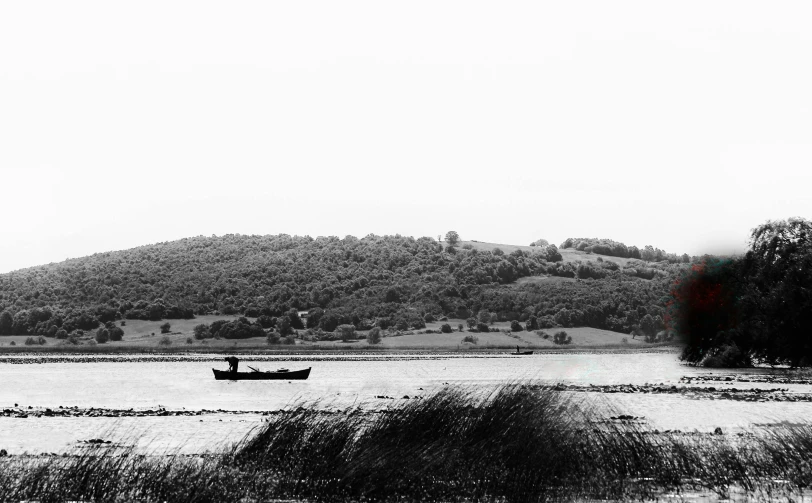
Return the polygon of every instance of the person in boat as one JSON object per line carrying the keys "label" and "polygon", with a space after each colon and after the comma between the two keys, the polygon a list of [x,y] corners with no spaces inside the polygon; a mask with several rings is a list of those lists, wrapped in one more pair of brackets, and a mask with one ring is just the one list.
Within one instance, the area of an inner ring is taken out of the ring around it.
{"label": "person in boat", "polygon": [[225,361],[229,363],[229,372],[234,372],[235,374],[238,370],[239,359],[233,356],[229,356],[224,359]]}

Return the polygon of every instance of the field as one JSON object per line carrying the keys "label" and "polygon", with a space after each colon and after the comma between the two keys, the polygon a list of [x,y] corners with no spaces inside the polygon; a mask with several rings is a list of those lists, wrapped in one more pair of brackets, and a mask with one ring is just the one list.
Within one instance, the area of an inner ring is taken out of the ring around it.
{"label": "field", "polygon": [[[562,256],[564,262],[586,261],[590,260],[595,261],[599,256],[605,261],[611,261],[623,266],[633,259],[594,254],[576,250],[571,248],[563,249],[559,248],[559,252]],[[537,250],[536,247],[526,246],[489,243],[474,241],[461,241],[459,246],[470,245],[475,249],[482,251],[491,251],[497,247],[507,254],[519,249],[528,253],[532,253]]]}
{"label": "field", "polygon": [[[45,338],[46,345],[25,346],[25,341],[29,336],[5,336],[0,339],[0,350],[12,350],[11,341],[15,342],[13,351],[28,350],[47,351],[51,349],[87,349],[91,346],[98,351],[138,351],[160,349],[165,351],[206,350],[218,351],[233,350],[268,350],[337,349],[428,350],[456,351],[461,350],[497,350],[514,349],[518,346],[523,349],[556,349],[560,350],[607,347],[632,349],[643,347],[647,344],[626,334],[586,327],[546,329],[542,331],[550,335],[546,339],[534,332],[509,332],[509,322],[497,322],[491,325],[501,331],[482,333],[469,332],[466,327],[462,333],[458,331],[458,324],[465,326],[465,319],[452,319],[428,323],[426,329],[408,331],[400,335],[385,335],[379,344],[371,346],[365,338],[367,331],[358,331],[359,336],[365,337],[350,342],[336,341],[325,341],[311,342],[297,339],[295,346],[285,345],[269,346],[264,338],[259,337],[239,340],[209,339],[202,341],[194,339],[193,328],[200,323],[210,324],[219,319],[234,320],[237,316],[204,315],[190,320],[164,320],[160,321],[126,320],[123,340],[93,346],[91,333],[79,346],[67,345],[59,339]],[[551,337],[560,330],[566,331],[573,341],[567,345],[556,345]],[[450,324],[454,331],[450,333],[425,333],[426,330],[439,331],[444,322]],[[169,322],[171,327],[168,334],[161,334],[160,325]],[[463,342],[463,338],[470,335],[476,337],[477,343]]]}

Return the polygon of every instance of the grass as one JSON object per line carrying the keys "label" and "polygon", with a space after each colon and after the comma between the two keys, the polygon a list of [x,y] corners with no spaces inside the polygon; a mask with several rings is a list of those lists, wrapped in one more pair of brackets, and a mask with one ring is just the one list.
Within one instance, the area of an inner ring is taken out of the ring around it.
{"label": "grass", "polygon": [[[601,257],[605,261],[611,261],[623,266],[633,259],[588,253],[571,248],[565,249],[557,249],[562,256],[562,262],[589,261],[597,261],[597,257]],[[469,244],[475,249],[482,251],[491,251],[496,248],[501,249],[505,254],[509,254],[515,250],[520,249],[528,253],[532,253],[537,250],[536,247],[526,246],[489,243],[470,241],[461,241],[458,246],[460,249],[464,244]]]}
{"label": "grass", "polygon": [[793,495],[812,484],[812,426],[785,426],[770,433],[745,438],[703,434],[655,434],[635,423],[608,422],[597,416],[586,402],[575,402],[552,389],[513,383],[485,392],[463,387],[448,387],[421,400],[412,400],[375,413],[353,408],[331,413],[298,403],[272,419],[265,427],[229,450],[206,456],[139,456],[129,451],[97,449],[72,457],[0,457],[0,501],[38,500],[43,502],[72,500],[113,501],[262,501],[281,499],[324,501],[568,501],[590,499],[642,499],[704,488],[725,497],[733,488],[764,495]]}
{"label": "grass", "polygon": [[[564,329],[572,336],[572,343],[564,347],[555,345],[551,338],[546,340],[531,332],[524,331],[505,334],[510,326],[510,322],[497,322],[491,325],[501,332],[476,333],[456,331],[459,324],[466,326],[466,320],[452,319],[428,323],[425,330],[439,331],[441,324],[449,323],[455,331],[450,334],[418,334],[418,330],[412,330],[410,334],[398,336],[384,336],[379,344],[370,345],[365,338],[349,343],[338,341],[324,341],[304,344],[300,339],[295,346],[276,345],[269,346],[264,337],[234,340],[220,339],[208,339],[201,341],[194,339],[193,328],[201,323],[210,324],[219,319],[234,320],[238,316],[202,315],[190,320],[163,320],[159,321],[125,320],[123,340],[90,346],[85,343],[92,338],[96,331],[89,331],[82,345],[64,345],[62,339],[44,338],[45,344],[41,346],[25,345],[25,341],[29,336],[0,336],[0,352],[115,352],[258,351],[314,349],[325,350],[363,349],[456,351],[461,350],[497,350],[514,349],[518,345],[526,349],[562,349],[641,348],[651,346],[640,339],[633,339],[627,334],[585,327],[569,328]],[[463,337],[472,334],[476,335],[479,344],[463,343]],[[167,322],[171,324],[170,333],[162,335],[159,326]],[[10,346],[10,341],[15,341],[17,346]],[[360,335],[366,336],[366,331],[359,331]],[[547,329],[551,335],[555,329]]]}

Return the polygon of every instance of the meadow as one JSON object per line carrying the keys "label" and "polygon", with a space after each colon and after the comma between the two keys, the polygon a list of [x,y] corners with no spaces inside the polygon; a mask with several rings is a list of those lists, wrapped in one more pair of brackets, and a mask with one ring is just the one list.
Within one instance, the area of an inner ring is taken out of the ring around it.
{"label": "meadow", "polygon": [[[461,333],[457,327],[465,324],[465,320],[451,318],[446,321],[427,322],[425,329],[386,333],[379,344],[370,344],[366,337],[368,331],[357,331],[358,338],[348,342],[338,341],[308,341],[297,338],[294,345],[269,345],[263,336],[244,339],[214,339],[198,340],[194,338],[194,327],[200,324],[210,324],[217,320],[235,320],[239,316],[217,315],[200,315],[193,319],[152,321],[142,320],[125,320],[123,340],[94,345],[92,333],[87,334],[80,345],[71,345],[55,338],[44,338],[45,345],[25,345],[28,336],[7,336],[0,338],[0,352],[41,351],[152,351],[157,349],[164,351],[210,350],[215,351],[242,350],[304,350],[361,349],[467,351],[514,350],[518,346],[523,350],[556,350],[600,348],[612,348],[633,350],[650,346],[640,338],[634,338],[630,335],[611,331],[587,327],[544,329],[547,339],[535,332],[522,331],[511,332],[509,322],[494,322],[491,326],[500,331],[483,333],[471,332],[465,327]],[[554,344],[553,334],[563,329],[572,338],[568,345]],[[442,325],[448,323],[453,329],[453,333],[439,333]],[[170,333],[162,333],[160,326],[170,322]],[[467,342],[463,340],[467,336],[474,336],[476,343]]]}

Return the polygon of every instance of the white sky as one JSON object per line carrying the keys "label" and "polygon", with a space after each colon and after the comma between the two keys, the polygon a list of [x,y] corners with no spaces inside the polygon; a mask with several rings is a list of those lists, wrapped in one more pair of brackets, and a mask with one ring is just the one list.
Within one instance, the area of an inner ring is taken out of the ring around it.
{"label": "white sky", "polygon": [[0,272],[102,252],[191,236],[229,233],[323,235],[396,234],[433,237],[455,229],[462,238],[522,245],[542,237],[558,245],[567,237],[602,237],[689,254],[743,250],[750,229],[770,219],[812,215],[812,5],[807,2],[625,2],[327,1],[161,2],[0,2]]}

